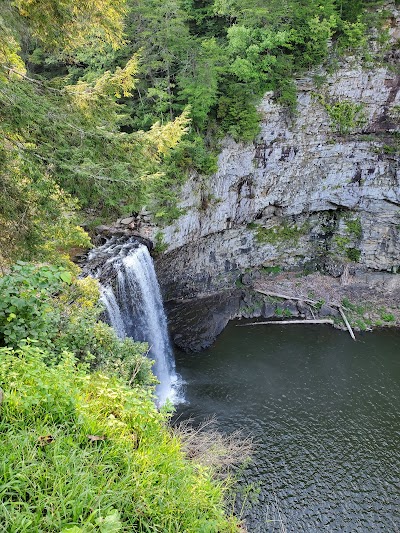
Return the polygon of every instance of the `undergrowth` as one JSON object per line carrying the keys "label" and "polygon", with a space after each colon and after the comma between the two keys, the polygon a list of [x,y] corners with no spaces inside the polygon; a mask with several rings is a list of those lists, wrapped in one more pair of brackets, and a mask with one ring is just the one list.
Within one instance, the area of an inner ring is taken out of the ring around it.
{"label": "undergrowth", "polygon": [[54,532],[73,533],[134,531],[139,532],[238,532],[238,521],[231,516],[226,516],[223,502],[227,485],[213,480],[213,468],[194,464],[185,459],[180,442],[167,428],[168,413],[155,407],[151,391],[139,387],[129,388],[117,378],[98,373],[91,374],[70,352],[64,352],[58,363],[53,366],[47,364],[52,355],[29,342],[17,349],[1,348],[0,382],[4,395],[1,407],[0,430],[0,522],[3,532]]}
{"label": "undergrowth", "polygon": [[[151,371],[152,362],[146,355],[147,345],[128,338],[119,339],[113,329],[99,319],[103,309],[99,302],[99,283],[92,278],[78,279],[77,273],[58,266],[28,264],[19,260],[0,281],[0,453],[0,531],[10,533],[113,533],[121,531],[150,532],[238,532],[238,522],[226,508],[227,497],[232,485],[229,474],[222,480],[216,476],[235,449],[245,451],[242,446],[225,448],[222,437],[212,451],[207,444],[208,456],[214,457],[218,466],[199,458],[200,442],[207,442],[198,435],[196,442],[173,433],[168,424],[170,414],[168,406],[159,410],[155,406],[154,386],[157,381]],[[217,443],[214,431],[212,439]]]}

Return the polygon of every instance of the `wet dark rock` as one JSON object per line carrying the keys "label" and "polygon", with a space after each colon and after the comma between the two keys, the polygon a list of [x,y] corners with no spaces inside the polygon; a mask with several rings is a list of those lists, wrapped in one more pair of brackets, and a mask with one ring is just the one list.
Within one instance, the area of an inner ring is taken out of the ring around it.
{"label": "wet dark rock", "polygon": [[285,315],[289,315],[290,312],[290,316],[295,317],[299,316],[299,312],[296,303],[292,301],[286,301],[279,305],[279,307],[284,310],[283,311]]}
{"label": "wet dark rock", "polygon": [[270,318],[275,316],[275,312],[276,308],[275,304],[271,302],[265,302],[263,305],[261,313],[261,316],[264,318]]}
{"label": "wet dark rock", "polygon": [[250,273],[244,273],[241,279],[242,284],[246,286],[250,286],[252,283],[252,275],[251,277]]}
{"label": "wet dark rock", "polygon": [[324,317],[335,317],[339,315],[339,313],[338,309],[324,304],[325,305],[322,305],[320,310],[319,311],[319,316]]}
{"label": "wet dark rock", "polygon": [[241,278],[241,282],[246,286],[250,286],[254,283],[252,282],[259,280],[261,277],[261,273],[257,270],[252,270],[244,273]]}
{"label": "wet dark rock", "polygon": [[217,337],[223,330],[229,321],[237,315],[242,297],[242,291],[238,290],[210,294],[197,298],[193,298],[182,300],[172,300],[165,303],[171,337],[176,346],[187,352],[196,352],[210,347]]}
{"label": "wet dark rock", "polygon": [[309,305],[308,305],[303,301],[297,301],[296,305],[298,312],[298,317],[306,319],[310,319],[314,318],[311,312]]}

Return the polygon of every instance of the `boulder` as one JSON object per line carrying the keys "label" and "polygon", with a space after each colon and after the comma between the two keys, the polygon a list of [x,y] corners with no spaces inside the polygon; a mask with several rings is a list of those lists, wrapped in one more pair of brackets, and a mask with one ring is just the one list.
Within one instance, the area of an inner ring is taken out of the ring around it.
{"label": "boulder", "polygon": [[128,225],[134,222],[135,218],[133,217],[129,217],[121,219],[120,223],[124,225]]}

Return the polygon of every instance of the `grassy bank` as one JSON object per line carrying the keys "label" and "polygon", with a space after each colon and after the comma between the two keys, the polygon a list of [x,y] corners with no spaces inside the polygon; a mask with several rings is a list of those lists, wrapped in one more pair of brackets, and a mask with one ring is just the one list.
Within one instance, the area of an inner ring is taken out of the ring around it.
{"label": "grassy bank", "polygon": [[65,351],[56,365],[49,365],[51,354],[29,343],[19,349],[1,348],[0,380],[3,390],[0,424],[0,522],[2,532],[109,532],[126,531],[149,532],[231,532],[238,530],[237,519],[225,514],[224,499],[228,484],[215,482],[212,469],[193,464],[184,457],[179,439],[173,436],[167,426],[168,414],[156,409],[150,392],[140,387],[128,388],[120,379],[99,373],[90,373],[85,365],[79,364],[74,355]]}

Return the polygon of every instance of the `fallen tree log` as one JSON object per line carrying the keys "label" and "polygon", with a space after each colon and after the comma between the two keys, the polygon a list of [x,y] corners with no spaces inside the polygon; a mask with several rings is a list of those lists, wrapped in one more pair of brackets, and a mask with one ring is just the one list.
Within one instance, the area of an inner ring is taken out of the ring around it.
{"label": "fallen tree log", "polygon": [[[319,305],[319,302],[312,300],[304,298],[296,297],[285,295],[282,294],[269,291],[265,291],[258,289],[253,289],[257,292],[264,295],[268,296],[275,297],[287,300],[302,301],[306,303],[308,303],[314,306]],[[336,304],[331,304],[334,305]]]}
{"label": "fallen tree log", "polygon": [[306,320],[288,320],[282,321],[278,320],[272,321],[267,321],[250,323],[242,324],[237,324],[237,327],[253,326],[258,325],[281,324],[279,325],[294,324],[334,324],[334,321],[330,319],[315,319],[311,320],[304,319]]}
{"label": "fallen tree log", "polygon": [[[285,300],[300,301],[304,302],[316,308],[321,303],[316,301],[305,298],[296,297],[285,295],[271,291],[265,291],[254,288],[255,291],[266,296],[277,297]],[[356,339],[353,331],[341,305],[334,303],[328,303],[326,304],[332,307],[336,307],[339,311],[341,315],[347,329],[352,339],[356,342]],[[297,321],[277,322],[282,324],[285,323],[301,323],[305,322],[312,323],[329,323],[333,324],[333,320],[317,320],[303,320]],[[248,325],[267,324],[276,322],[266,322],[262,323],[258,323],[246,324]],[[314,312],[310,309],[313,316],[315,318]]]}
{"label": "fallen tree log", "polygon": [[350,335],[355,342],[356,340],[356,339],[353,331],[343,310],[344,309],[340,306],[338,306],[339,311],[348,330]]}

